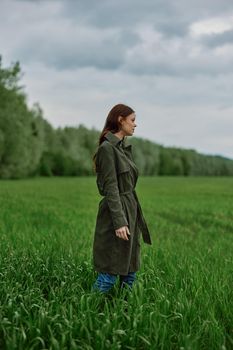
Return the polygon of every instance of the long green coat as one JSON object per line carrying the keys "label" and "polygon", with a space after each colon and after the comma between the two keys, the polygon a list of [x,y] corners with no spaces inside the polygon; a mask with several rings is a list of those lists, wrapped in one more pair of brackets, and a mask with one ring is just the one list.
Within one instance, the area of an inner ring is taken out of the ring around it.
{"label": "long green coat", "polygon": [[[132,153],[132,145],[125,145],[125,139],[121,140],[110,131],[105,135],[105,139],[98,148],[96,156],[97,185],[99,192],[103,197],[99,203],[94,236],[93,249],[93,259],[94,269],[99,272],[104,272],[113,274],[126,275],[130,272],[136,272],[140,266],[140,233],[142,233],[144,242],[152,245],[149,231],[136,193],[135,188],[138,176],[138,170],[133,160]],[[116,236],[115,230],[127,224],[130,232],[129,240],[127,241]]]}

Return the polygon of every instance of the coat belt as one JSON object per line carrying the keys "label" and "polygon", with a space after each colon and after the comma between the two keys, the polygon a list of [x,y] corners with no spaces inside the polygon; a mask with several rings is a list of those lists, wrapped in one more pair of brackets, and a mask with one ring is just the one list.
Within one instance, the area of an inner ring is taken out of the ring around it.
{"label": "coat belt", "polygon": [[138,221],[139,229],[140,227],[142,233],[143,239],[144,242],[151,245],[152,244],[150,235],[145,219],[143,215],[141,206],[140,204],[135,190],[134,189],[132,190],[118,193],[121,195],[124,195],[133,193],[136,200],[139,214],[138,217]]}

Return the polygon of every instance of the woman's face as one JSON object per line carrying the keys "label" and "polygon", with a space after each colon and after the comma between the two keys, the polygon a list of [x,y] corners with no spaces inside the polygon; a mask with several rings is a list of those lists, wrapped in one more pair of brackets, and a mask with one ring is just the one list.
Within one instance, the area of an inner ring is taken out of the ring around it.
{"label": "woman's face", "polygon": [[133,113],[131,114],[125,118],[123,118],[120,120],[121,126],[121,130],[125,135],[126,136],[132,136],[134,132],[135,127],[137,126],[135,122],[136,118],[136,117],[135,113]]}

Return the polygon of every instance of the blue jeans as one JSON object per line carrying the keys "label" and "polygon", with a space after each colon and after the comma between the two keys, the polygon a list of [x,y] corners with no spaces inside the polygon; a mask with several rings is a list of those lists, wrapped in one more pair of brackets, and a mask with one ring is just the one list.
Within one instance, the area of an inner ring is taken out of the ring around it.
{"label": "blue jeans", "polygon": [[[113,274],[105,273],[99,273],[97,278],[95,282],[92,287],[94,291],[98,291],[106,293],[107,292],[112,288],[115,283],[117,279],[117,275]],[[127,276],[120,275],[120,288],[124,288],[126,286],[130,288],[131,290],[133,282],[136,278],[136,273],[134,272],[129,272]]]}

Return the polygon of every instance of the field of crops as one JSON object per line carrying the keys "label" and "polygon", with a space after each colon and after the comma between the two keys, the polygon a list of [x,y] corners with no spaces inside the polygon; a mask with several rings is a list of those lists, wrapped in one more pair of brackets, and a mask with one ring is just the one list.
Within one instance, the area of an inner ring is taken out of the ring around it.
{"label": "field of crops", "polygon": [[136,189],[152,236],[153,246],[145,245],[141,239],[141,267],[132,291],[128,293],[128,304],[125,299],[126,292],[120,293],[116,284],[108,297],[90,291],[97,274],[92,268],[92,243],[98,203],[101,198],[97,192],[95,177],[81,177],[79,178],[44,178],[0,182],[0,349],[78,349],[82,350],[101,349],[163,349],[218,350],[233,349],[233,178],[208,178],[140,177]]}

